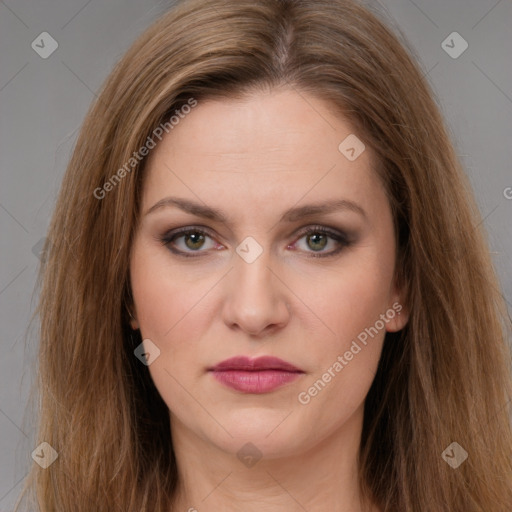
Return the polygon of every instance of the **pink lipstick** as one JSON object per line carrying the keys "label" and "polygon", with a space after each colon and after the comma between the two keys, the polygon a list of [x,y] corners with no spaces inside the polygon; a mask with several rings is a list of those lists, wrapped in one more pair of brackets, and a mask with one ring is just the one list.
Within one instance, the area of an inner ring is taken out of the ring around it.
{"label": "pink lipstick", "polygon": [[213,376],[220,382],[226,386],[241,392],[247,393],[260,394],[272,391],[296,379],[305,373],[293,365],[275,357],[269,356],[264,356],[254,359],[243,356],[239,356],[231,358],[220,363],[209,369]]}

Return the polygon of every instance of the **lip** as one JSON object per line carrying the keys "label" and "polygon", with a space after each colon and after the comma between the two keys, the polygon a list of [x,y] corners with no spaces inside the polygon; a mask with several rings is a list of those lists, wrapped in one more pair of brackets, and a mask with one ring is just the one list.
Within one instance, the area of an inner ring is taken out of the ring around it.
{"label": "lip", "polygon": [[291,364],[276,357],[268,356],[264,356],[254,359],[244,356],[238,356],[226,360],[208,369],[212,374],[214,378],[224,385],[241,392],[247,393],[260,394],[270,392],[300,377],[305,372]]}

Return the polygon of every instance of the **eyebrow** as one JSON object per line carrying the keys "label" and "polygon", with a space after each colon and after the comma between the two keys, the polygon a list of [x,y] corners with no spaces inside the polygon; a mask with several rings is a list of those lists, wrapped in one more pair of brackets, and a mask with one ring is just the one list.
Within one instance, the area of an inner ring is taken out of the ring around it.
{"label": "eyebrow", "polygon": [[[361,206],[354,202],[346,199],[338,199],[315,204],[309,204],[298,207],[294,207],[286,211],[281,217],[280,222],[294,222],[304,218],[316,215],[328,214],[338,211],[351,211],[357,213],[367,220],[367,215],[365,211]],[[228,218],[222,211],[188,199],[173,197],[165,197],[156,203],[146,211],[145,216],[165,207],[176,207],[186,212],[196,216],[205,218],[222,223],[228,224]]]}

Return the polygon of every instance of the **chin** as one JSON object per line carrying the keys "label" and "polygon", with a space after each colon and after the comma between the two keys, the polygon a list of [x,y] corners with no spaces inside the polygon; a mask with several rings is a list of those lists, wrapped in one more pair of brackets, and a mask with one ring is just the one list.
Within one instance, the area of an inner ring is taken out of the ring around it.
{"label": "chin", "polygon": [[260,408],[254,408],[250,410],[244,409],[231,414],[229,418],[219,419],[220,422],[229,433],[220,427],[212,431],[203,431],[203,436],[210,442],[226,452],[236,455],[245,450],[251,451],[251,447],[246,447],[249,443],[255,446],[265,458],[270,459],[285,457],[295,455],[313,446],[318,440],[318,434],[311,435],[315,430],[314,426],[307,426],[297,423],[298,416],[296,412],[290,414],[291,410],[271,411],[267,413]]}

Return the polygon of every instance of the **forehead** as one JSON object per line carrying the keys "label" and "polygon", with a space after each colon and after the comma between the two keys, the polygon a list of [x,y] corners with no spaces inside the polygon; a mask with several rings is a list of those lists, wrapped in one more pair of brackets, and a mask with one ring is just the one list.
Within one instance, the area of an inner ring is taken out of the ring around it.
{"label": "forehead", "polygon": [[159,145],[156,153],[164,151],[172,153],[193,151],[196,156],[208,155],[221,157],[225,155],[249,158],[256,156],[267,159],[277,152],[286,152],[288,156],[308,154],[318,159],[320,155],[317,149],[321,140],[321,151],[336,154],[340,141],[354,131],[347,120],[333,114],[333,106],[318,98],[304,92],[297,92],[293,90],[280,90],[250,94],[242,99],[200,101],[188,114],[182,115],[172,130]]}
{"label": "forehead", "polygon": [[345,140],[359,153],[363,147],[349,122],[335,113],[331,105],[309,94],[292,90],[284,90],[250,95],[242,99],[201,101],[187,114],[181,116],[179,121],[151,153],[146,170],[142,207],[146,209],[166,194],[201,199],[211,204],[217,200],[223,204],[250,203],[256,208],[273,205],[296,202],[307,195],[308,199],[338,198],[342,195],[361,196],[363,192],[369,193],[379,185],[371,168],[372,162],[369,148],[364,149],[356,159],[349,159],[342,150],[347,150]]}

